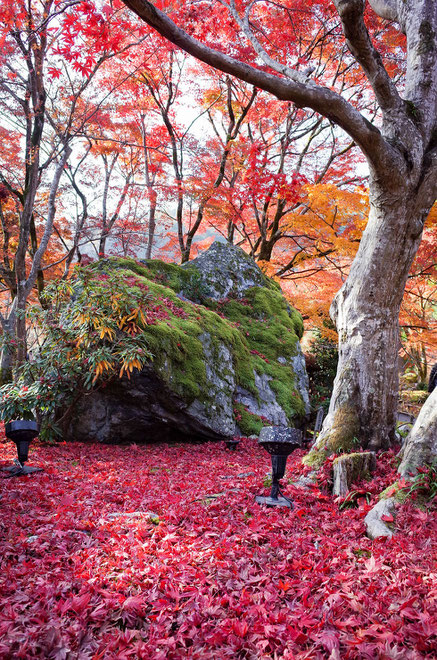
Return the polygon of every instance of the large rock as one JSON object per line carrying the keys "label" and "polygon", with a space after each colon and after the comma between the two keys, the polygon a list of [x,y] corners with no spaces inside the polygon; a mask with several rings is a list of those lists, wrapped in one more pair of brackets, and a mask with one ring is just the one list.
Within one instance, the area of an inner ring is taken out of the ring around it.
{"label": "large rock", "polygon": [[147,368],[127,379],[114,381],[104,389],[97,390],[80,400],[66,433],[66,437],[104,442],[196,439],[223,439],[230,436],[257,434],[266,425],[300,426],[309,410],[308,381],[299,340],[303,330],[301,317],[286,301],[276,283],[265,277],[258,267],[240,248],[214,243],[210,249],[182,267],[153,260],[141,263],[128,259],[103,260],[93,267],[99,274],[106,269],[118,269],[122,278],[135,276],[135,281],[149,287],[151,305],[158,304],[166,313],[166,317],[147,326],[144,332],[154,358]]}
{"label": "large rock", "polygon": [[366,527],[366,533],[369,538],[373,540],[382,537],[387,537],[391,538],[393,535],[393,525],[388,521],[392,520],[394,522],[396,513],[395,502],[395,498],[388,498],[386,499],[381,499],[367,514],[364,520]]}
{"label": "large rock", "polygon": [[251,257],[238,247],[215,241],[208,250],[202,253],[195,259],[182,266],[185,270],[195,268],[198,273],[204,295],[214,300],[223,300],[231,296],[239,298],[243,297],[249,288],[254,287],[265,286],[266,278]]}

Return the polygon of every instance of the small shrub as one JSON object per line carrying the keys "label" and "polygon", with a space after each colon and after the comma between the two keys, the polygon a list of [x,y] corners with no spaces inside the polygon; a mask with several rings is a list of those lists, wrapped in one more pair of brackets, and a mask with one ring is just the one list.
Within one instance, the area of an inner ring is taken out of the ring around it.
{"label": "small shrub", "polygon": [[141,329],[147,324],[155,322],[155,317],[162,311],[151,303],[149,292],[135,286],[134,278],[128,278],[123,282],[115,275],[103,273],[96,275],[92,270],[77,268],[74,280],[54,282],[46,288],[44,309],[36,305],[28,308],[28,322],[38,340],[32,359],[22,365],[18,372],[14,383],[9,383],[0,388],[0,419],[7,421],[18,419],[31,419],[36,416],[41,425],[40,437],[45,440],[51,440],[60,435],[62,422],[81,394],[94,388],[103,386],[112,379],[125,375],[129,378],[134,369],[140,370],[152,356]]}
{"label": "small shrub", "polygon": [[405,492],[407,497],[414,495],[419,496],[423,501],[432,502],[437,494],[437,459],[430,465],[425,467],[417,468],[418,473],[414,478],[410,484],[406,485],[403,489]]}

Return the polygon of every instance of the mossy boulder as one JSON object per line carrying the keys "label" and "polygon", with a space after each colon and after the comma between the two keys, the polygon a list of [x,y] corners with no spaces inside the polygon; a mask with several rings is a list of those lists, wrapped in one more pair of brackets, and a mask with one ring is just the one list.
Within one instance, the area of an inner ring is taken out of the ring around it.
{"label": "mossy boulder", "polygon": [[258,267],[240,248],[215,243],[209,250],[183,267],[154,260],[139,262],[129,259],[104,259],[91,266],[97,276],[108,269],[115,270],[133,287],[146,287],[150,296],[150,310],[145,310],[149,320],[143,330],[153,358],[146,368],[130,377],[113,381],[105,389],[95,390],[79,402],[66,435],[70,437],[108,442],[165,439],[223,439],[230,436],[258,434],[264,425],[300,426],[309,410],[308,380],[299,341],[303,329],[301,317],[287,302],[276,283],[265,276]]}

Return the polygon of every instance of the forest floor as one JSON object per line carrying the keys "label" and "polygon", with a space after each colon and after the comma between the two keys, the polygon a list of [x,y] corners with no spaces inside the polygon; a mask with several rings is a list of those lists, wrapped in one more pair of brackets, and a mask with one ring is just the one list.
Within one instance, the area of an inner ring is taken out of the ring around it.
{"label": "forest floor", "polygon": [[[49,446],[34,442],[29,461],[44,468],[44,472],[20,478],[0,478],[0,658],[90,659],[133,658],[152,660],[207,659],[399,659],[436,658],[437,641],[436,510],[414,508],[410,502],[399,509],[394,538],[371,541],[364,534],[364,517],[381,490],[395,480],[395,452],[383,452],[372,481],[356,485],[368,492],[369,503],[361,496],[357,508],[342,509],[325,489],[329,468],[320,485],[304,490],[287,483],[303,473],[300,450],[289,457],[284,491],[296,501],[294,510],[264,508],[254,502],[255,495],[269,492],[264,483],[270,468],[269,456],[253,441],[245,438],[236,452],[227,451],[222,443],[126,446],[106,446],[75,443]],[[4,466],[16,456],[14,444],[0,439],[0,461]]]}

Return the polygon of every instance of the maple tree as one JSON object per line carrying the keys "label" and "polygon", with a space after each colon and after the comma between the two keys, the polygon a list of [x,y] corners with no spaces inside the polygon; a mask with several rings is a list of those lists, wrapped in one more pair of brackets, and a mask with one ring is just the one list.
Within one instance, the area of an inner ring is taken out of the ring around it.
{"label": "maple tree", "polygon": [[139,26],[133,26],[122,5],[115,9],[105,5],[99,10],[90,2],[64,2],[60,0],[46,0],[42,3],[32,2],[4,3],[0,12],[0,40],[2,45],[0,81],[0,104],[8,125],[2,127],[2,135],[7,135],[0,153],[1,160],[3,257],[1,267],[1,277],[5,286],[1,317],[3,333],[2,377],[9,378],[14,361],[21,364],[26,354],[25,306],[36,282],[40,293],[43,287],[43,264],[54,229],[56,205],[60,183],[75,142],[82,134],[87,121],[97,112],[100,101],[95,98],[95,79],[100,69],[115,56],[125,56],[130,47],[144,40],[144,30]]}
{"label": "maple tree", "polygon": [[[139,75],[138,82],[146,87],[168,135],[168,161],[173,171],[173,184],[167,182],[167,203],[173,200],[175,207],[174,219],[178,250],[182,263],[189,261],[194,238],[205,225],[207,210],[213,206],[213,197],[225,182],[227,165],[233,145],[245,122],[256,97],[256,90],[239,90],[229,77],[214,81],[202,98],[202,103],[188,123],[182,124],[178,121],[178,110],[190,91],[185,73],[187,67],[186,58],[181,58],[174,50],[161,46]],[[202,115],[207,114],[216,130],[212,117],[217,111],[221,114],[224,125],[224,136],[218,135],[213,146],[210,142],[202,146],[193,128],[196,122]],[[195,74],[202,75],[204,71],[191,72],[191,85]],[[206,150],[213,149],[213,157],[206,157]],[[149,179],[148,188],[153,189],[149,174],[145,172]],[[201,170],[201,176],[194,171]]]}
{"label": "maple tree", "polygon": [[[80,244],[86,244],[89,251],[93,248],[96,257],[103,258],[107,255],[109,239],[111,248],[109,252],[113,251],[112,244],[117,244],[126,237],[127,232],[135,229],[138,234],[145,230],[138,216],[143,212],[141,195],[136,194],[135,179],[140,171],[142,165],[136,145],[129,144],[128,137],[122,127],[116,125],[99,137],[95,136],[90,141],[78,163],[70,164],[67,171],[75,196],[81,201],[74,224],[75,232],[74,242],[69,248],[65,266],[67,272],[75,256],[81,262]],[[117,143],[111,139],[113,131],[119,135]],[[129,251],[123,250],[125,254]]]}
{"label": "maple tree", "polygon": [[[337,0],[326,10],[335,25],[331,37],[334,48],[341,38],[340,51],[347,46],[347,68],[359,72],[364,94],[373,96],[378,106],[379,126],[370,123],[360,111],[360,104],[348,101],[341,84],[331,85],[330,71],[324,71],[313,81],[309,67],[304,68],[296,57],[297,44],[293,14],[302,10],[300,1],[281,4],[236,2],[172,3],[174,20],[149,1],[125,0],[126,4],[143,20],[171,41],[202,61],[271,93],[279,99],[310,108],[327,117],[349,134],[365,155],[371,172],[369,220],[347,280],[330,308],[340,337],[340,360],[329,413],[311,459],[319,463],[339,443],[344,446],[357,434],[363,446],[374,448],[391,445],[394,437],[398,384],[397,362],[399,327],[399,310],[411,264],[418,249],[425,221],[436,198],[435,153],[434,135],[436,118],[435,96],[437,58],[434,37],[437,27],[434,2],[427,0],[409,4],[392,0]],[[427,460],[437,419],[436,392],[426,402],[426,420],[419,433]],[[376,28],[381,19],[391,19],[391,40],[379,40]],[[226,53],[225,30],[231,23],[232,53]],[[318,17],[323,10],[320,2],[312,2],[310,15]],[[203,15],[208,9],[213,14],[207,22]]]}

